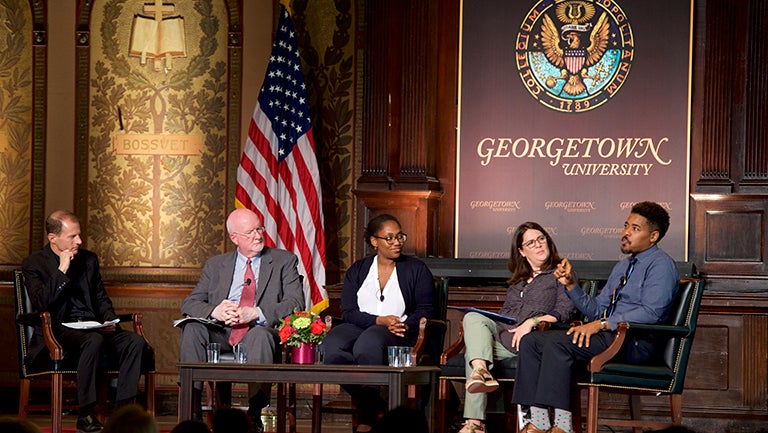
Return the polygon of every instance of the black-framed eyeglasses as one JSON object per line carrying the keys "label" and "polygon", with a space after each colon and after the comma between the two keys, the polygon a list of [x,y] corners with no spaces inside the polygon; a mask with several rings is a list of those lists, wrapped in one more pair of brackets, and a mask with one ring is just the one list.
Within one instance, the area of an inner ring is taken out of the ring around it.
{"label": "black-framed eyeglasses", "polygon": [[523,244],[524,247],[531,248],[533,247],[534,243],[539,243],[537,244],[542,245],[546,243],[546,236],[542,235],[540,235],[540,236],[534,239],[532,239],[524,243]]}
{"label": "black-framed eyeglasses", "polygon": [[386,241],[388,245],[393,245],[397,239],[400,243],[405,243],[407,239],[407,234],[403,233],[399,233],[396,235],[391,235],[386,237],[382,237],[374,235],[372,236],[375,238],[380,239]]}
{"label": "black-framed eyeglasses", "polygon": [[249,231],[244,233],[235,232],[233,233],[242,236],[246,238],[253,238],[258,232],[258,234],[262,234],[266,231],[265,227],[261,226],[250,230]]}

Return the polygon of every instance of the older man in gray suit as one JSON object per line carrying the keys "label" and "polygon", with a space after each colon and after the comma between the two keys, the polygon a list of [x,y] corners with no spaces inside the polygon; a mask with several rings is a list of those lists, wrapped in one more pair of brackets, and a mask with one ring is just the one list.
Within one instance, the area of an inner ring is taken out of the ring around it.
{"label": "older man in gray suit", "polygon": [[[219,343],[223,352],[232,351],[235,344],[241,344],[245,349],[248,363],[273,363],[279,341],[275,327],[279,320],[297,309],[303,309],[305,305],[301,280],[297,270],[298,258],[293,254],[282,249],[269,248],[264,245],[264,231],[259,216],[247,209],[237,209],[230,214],[226,224],[230,239],[237,247],[235,251],[219,255],[208,260],[203,269],[199,282],[182,304],[182,314],[186,316],[211,319],[224,326],[208,325],[194,321],[187,321],[183,326],[180,350],[180,362],[206,362],[206,344],[212,342]],[[263,429],[260,418],[261,409],[269,404],[270,383],[262,384],[249,384],[249,413],[254,422],[254,430],[258,432]],[[199,405],[202,383],[196,383],[193,398],[196,415],[199,416]]]}

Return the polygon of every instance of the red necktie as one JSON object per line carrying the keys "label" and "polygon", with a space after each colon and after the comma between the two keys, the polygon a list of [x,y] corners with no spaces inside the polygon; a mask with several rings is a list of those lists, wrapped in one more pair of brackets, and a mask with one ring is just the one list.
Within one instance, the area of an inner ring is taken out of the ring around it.
{"label": "red necktie", "polygon": [[[255,278],[251,265],[251,260],[250,257],[247,261],[243,287],[240,299],[239,306],[240,307],[248,306],[253,307],[255,298],[256,287]],[[249,324],[242,324],[233,327],[229,339],[229,343],[233,346],[240,342],[249,329]]]}

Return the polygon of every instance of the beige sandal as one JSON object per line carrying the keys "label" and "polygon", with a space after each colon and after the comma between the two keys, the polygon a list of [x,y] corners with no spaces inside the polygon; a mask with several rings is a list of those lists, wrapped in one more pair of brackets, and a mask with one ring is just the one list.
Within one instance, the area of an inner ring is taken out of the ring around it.
{"label": "beige sandal", "polygon": [[465,433],[486,432],[485,427],[485,425],[477,424],[469,420],[466,420],[462,428],[458,433]]}
{"label": "beige sandal", "polygon": [[486,368],[477,368],[472,373],[469,379],[466,381],[465,388],[469,393],[489,393],[494,391],[499,387],[499,383],[492,376]]}

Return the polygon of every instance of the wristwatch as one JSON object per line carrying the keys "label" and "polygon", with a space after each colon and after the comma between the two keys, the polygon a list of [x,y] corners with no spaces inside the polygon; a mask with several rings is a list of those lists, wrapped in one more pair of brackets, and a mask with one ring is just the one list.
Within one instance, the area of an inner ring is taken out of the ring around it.
{"label": "wristwatch", "polygon": [[603,319],[600,319],[600,329],[601,331],[606,329],[607,320],[605,318],[601,318]]}

